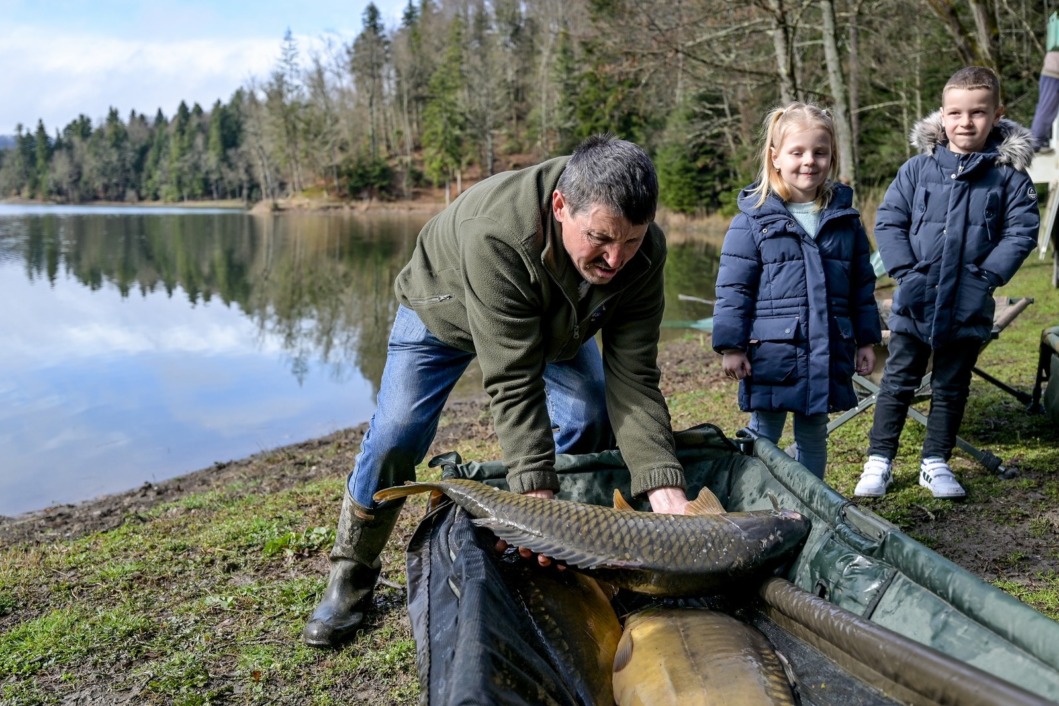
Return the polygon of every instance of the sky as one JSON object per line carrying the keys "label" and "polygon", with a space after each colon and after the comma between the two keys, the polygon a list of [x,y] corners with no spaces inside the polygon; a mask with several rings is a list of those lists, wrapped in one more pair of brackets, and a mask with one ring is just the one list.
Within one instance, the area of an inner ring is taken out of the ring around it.
{"label": "sky", "polygon": [[[308,53],[330,38],[338,45],[349,43],[362,28],[365,0],[0,0],[0,135],[14,135],[17,123],[32,133],[40,119],[51,136],[84,113],[98,126],[112,106],[125,121],[132,110],[153,117],[159,109],[170,118],[182,100],[209,110],[216,100],[227,102],[235,91],[253,79],[263,82],[277,64],[284,35],[290,29],[306,66]],[[407,0],[374,0],[387,28],[397,27]]]}

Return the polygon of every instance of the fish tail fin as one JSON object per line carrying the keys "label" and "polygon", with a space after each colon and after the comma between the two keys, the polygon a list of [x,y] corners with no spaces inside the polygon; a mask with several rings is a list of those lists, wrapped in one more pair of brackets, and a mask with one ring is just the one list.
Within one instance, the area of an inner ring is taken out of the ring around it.
{"label": "fish tail fin", "polygon": [[695,500],[689,503],[685,514],[694,515],[725,514],[727,512],[717,496],[707,487],[703,486]]}
{"label": "fish tail fin", "polygon": [[615,510],[623,510],[636,511],[625,499],[620,490],[621,489],[615,488],[613,492],[613,505]]}
{"label": "fish tail fin", "polygon": [[373,496],[374,501],[380,503],[406,497],[415,494],[429,491],[434,489],[433,484],[425,483],[418,483],[407,480],[404,486],[395,486],[379,490]]}

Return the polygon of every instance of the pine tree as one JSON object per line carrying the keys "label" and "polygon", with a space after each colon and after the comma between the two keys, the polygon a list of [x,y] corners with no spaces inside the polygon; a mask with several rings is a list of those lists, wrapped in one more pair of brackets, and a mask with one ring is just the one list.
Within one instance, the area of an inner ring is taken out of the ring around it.
{"label": "pine tree", "polygon": [[460,168],[464,151],[464,129],[466,118],[459,100],[459,94],[464,82],[462,73],[464,36],[462,20],[458,16],[451,23],[449,39],[443,60],[430,79],[430,98],[424,112],[424,163],[426,174],[436,184],[443,182],[446,188],[446,204],[451,198],[451,183]]}

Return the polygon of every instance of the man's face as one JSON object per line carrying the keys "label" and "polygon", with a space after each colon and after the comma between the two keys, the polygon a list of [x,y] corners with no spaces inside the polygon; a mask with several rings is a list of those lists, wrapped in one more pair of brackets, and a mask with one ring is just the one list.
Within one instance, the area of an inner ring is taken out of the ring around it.
{"label": "man's face", "polygon": [[959,154],[966,154],[982,151],[992,128],[998,123],[1003,114],[1003,109],[995,105],[992,93],[986,89],[970,89],[952,88],[944,92],[942,110],[943,124],[950,151]]}
{"label": "man's face", "polygon": [[553,195],[553,212],[556,220],[562,224],[562,238],[564,247],[580,275],[592,285],[606,285],[634,255],[640,247],[648,229],[648,224],[636,226],[623,217],[601,206],[593,205],[576,215],[571,212],[561,192],[555,191]]}

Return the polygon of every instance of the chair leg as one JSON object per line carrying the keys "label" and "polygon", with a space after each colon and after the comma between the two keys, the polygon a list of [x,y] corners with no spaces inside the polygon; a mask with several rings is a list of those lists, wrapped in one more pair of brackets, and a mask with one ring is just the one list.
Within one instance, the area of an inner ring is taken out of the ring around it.
{"label": "chair leg", "polygon": [[1043,384],[1049,377],[1050,372],[1049,365],[1051,350],[1046,344],[1043,339],[1040,345],[1038,363],[1035,383],[1032,394],[1030,404],[1027,411],[1033,414],[1042,414],[1044,410],[1041,400]]}
{"label": "chair leg", "polygon": [[1010,394],[1023,404],[1030,404],[1032,399],[1031,395],[1016,389],[1010,386],[976,367],[973,367],[972,372],[978,375],[985,380],[1002,390]]}

